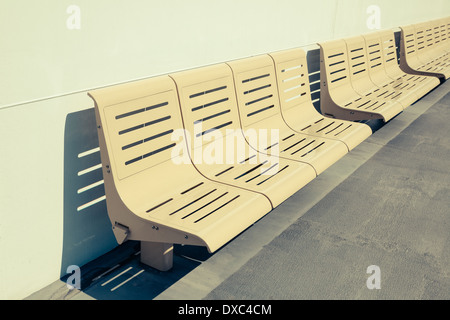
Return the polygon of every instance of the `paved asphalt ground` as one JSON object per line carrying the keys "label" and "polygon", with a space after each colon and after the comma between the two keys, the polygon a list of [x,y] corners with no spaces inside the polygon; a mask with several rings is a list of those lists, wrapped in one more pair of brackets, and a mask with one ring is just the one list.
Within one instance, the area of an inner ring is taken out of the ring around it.
{"label": "paved asphalt ground", "polygon": [[[138,242],[129,242],[83,267],[82,290],[68,290],[63,278],[27,298],[32,299],[144,299],[167,300],[283,299],[291,300],[304,299],[400,299],[450,300],[450,82],[445,82],[385,125],[375,121],[369,124],[376,130],[373,135],[326,171],[216,253],[210,254],[203,248],[176,245],[173,270],[164,273],[140,264]],[[379,284],[379,289],[369,289],[366,282],[370,276],[369,284]],[[368,266],[378,266],[377,272],[367,272]]]}

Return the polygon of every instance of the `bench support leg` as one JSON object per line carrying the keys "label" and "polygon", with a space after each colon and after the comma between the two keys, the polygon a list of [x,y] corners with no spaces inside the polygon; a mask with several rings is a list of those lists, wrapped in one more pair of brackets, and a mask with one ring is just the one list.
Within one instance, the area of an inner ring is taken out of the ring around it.
{"label": "bench support leg", "polygon": [[173,244],[153,242],[141,241],[141,262],[158,270],[163,271],[167,271],[171,269],[173,264]]}

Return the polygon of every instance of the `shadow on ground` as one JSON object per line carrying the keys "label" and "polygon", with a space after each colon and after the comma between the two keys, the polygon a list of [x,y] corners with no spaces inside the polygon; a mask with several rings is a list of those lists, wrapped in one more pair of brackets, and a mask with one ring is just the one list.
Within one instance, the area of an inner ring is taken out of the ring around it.
{"label": "shadow on ground", "polygon": [[[128,241],[115,249],[93,261],[85,265],[81,269],[81,293],[74,299],[119,300],[152,300],[165,290],[192,271],[211,256],[204,247],[174,245],[174,255],[173,268],[166,272],[159,271],[141,263],[140,260],[139,242],[135,241]],[[67,282],[69,275],[62,278],[62,281]]]}

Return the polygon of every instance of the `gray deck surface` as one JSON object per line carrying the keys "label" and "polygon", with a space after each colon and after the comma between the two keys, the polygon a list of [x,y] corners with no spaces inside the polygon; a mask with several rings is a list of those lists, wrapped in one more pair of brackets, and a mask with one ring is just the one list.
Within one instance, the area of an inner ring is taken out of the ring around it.
{"label": "gray deck surface", "polygon": [[[370,123],[376,130],[372,136],[254,225],[214,254],[208,254],[204,248],[175,246],[174,269],[164,273],[140,264],[138,243],[129,242],[82,268],[83,283],[82,290],[68,290],[63,280],[59,280],[27,298],[30,299],[220,299],[419,299],[450,299],[450,82],[445,82],[386,124]],[[371,275],[366,270],[371,264],[380,267],[380,289],[368,289],[366,282]]]}

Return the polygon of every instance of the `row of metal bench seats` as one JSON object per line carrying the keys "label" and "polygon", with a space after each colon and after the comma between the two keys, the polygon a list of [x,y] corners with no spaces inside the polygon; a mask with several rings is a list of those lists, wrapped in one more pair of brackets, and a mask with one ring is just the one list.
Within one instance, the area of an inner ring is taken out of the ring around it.
{"label": "row of metal bench seats", "polygon": [[411,74],[426,75],[431,75],[443,79],[448,79],[450,76],[450,17],[429,21],[400,27],[401,31],[400,52],[400,65],[402,69]]}
{"label": "row of metal bench seats", "polygon": [[426,74],[410,74],[401,69],[398,63],[395,41],[395,36],[393,30],[382,30],[367,34],[319,43],[321,50],[321,112],[325,115],[342,119],[355,120],[382,119],[387,122],[441,83],[434,75]]}
{"label": "row of metal bench seats", "polygon": [[170,269],[172,265],[172,243],[206,246],[212,253],[250,226],[308,183],[373,133],[367,124],[327,118],[318,113],[312,104],[305,52],[301,49],[293,49],[204,67],[95,90],[89,93],[95,103],[108,213],[119,244],[128,239],[141,241],[141,261],[160,270]]}
{"label": "row of metal bench seats", "polygon": [[141,240],[141,261],[159,270],[167,270],[172,267],[173,243],[206,246],[210,252],[214,252],[307,184],[372,134],[369,125],[351,120],[380,119],[389,120],[438,85],[439,81],[435,76],[413,75],[403,72],[397,63],[394,33],[389,30],[320,44],[321,115],[312,105],[306,53],[298,48],[246,58],[94,90],[87,94],[94,100],[108,212],[118,244],[128,240]]}

